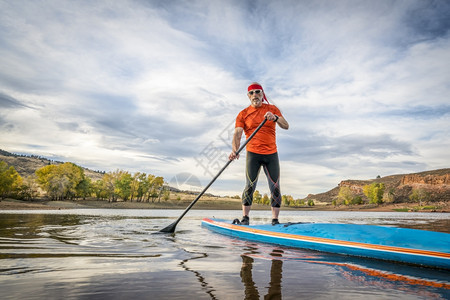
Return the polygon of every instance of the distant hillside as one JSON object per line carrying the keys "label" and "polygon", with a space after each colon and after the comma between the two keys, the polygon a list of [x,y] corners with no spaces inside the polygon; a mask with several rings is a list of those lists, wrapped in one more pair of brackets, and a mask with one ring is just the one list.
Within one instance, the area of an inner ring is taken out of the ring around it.
{"label": "distant hillside", "polygon": [[[411,193],[413,189],[420,189],[425,190],[430,196],[428,201],[450,201],[450,168],[407,174],[393,175],[375,179],[365,180],[344,180],[340,182],[338,186],[326,192],[317,194],[311,194],[306,197],[306,200],[312,199],[319,203],[330,203],[337,198],[340,187],[345,186],[349,187],[355,194],[363,196],[363,186],[373,183],[385,183],[386,191],[390,191],[395,197],[395,202],[408,202]],[[63,162],[50,160],[46,158],[32,155],[28,156],[14,154],[0,149],[0,161],[5,161],[8,165],[13,166],[22,177],[26,177],[34,174],[37,169],[50,164],[62,164]],[[90,177],[94,181],[102,178],[104,172],[94,171],[83,167],[86,176]],[[171,192],[179,192],[191,194],[197,194],[197,192],[181,191],[171,186]],[[205,194],[205,196],[216,196],[209,194]]]}
{"label": "distant hillside", "polygon": [[[62,164],[65,162],[51,160],[39,156],[31,155],[29,156],[14,154],[1,149],[0,150],[0,161],[5,161],[9,166],[13,166],[19,174],[23,177],[27,177],[34,174],[36,170],[44,166],[52,164],[59,165],[57,164]],[[90,178],[94,181],[101,179],[105,172],[95,171],[82,167],[86,176]],[[197,195],[199,192],[186,191],[180,190],[174,187],[169,187],[170,191],[173,192],[193,195]],[[209,193],[205,193],[204,196],[209,197],[218,197],[214,195]]]}
{"label": "distant hillside", "polygon": [[[5,161],[9,166],[13,166],[19,174],[23,177],[27,177],[34,174],[36,170],[47,165],[53,164],[57,165],[65,163],[64,162],[49,160],[49,159],[33,155],[29,156],[14,154],[0,149],[0,161]],[[103,172],[95,171],[82,167],[86,176],[90,178],[94,181],[101,179],[104,173]]]}
{"label": "distant hillside", "polygon": [[385,191],[392,193],[395,197],[394,202],[409,202],[409,196],[413,189],[421,189],[425,191],[429,194],[429,201],[450,201],[450,168],[441,169],[416,173],[394,175],[368,180],[344,180],[340,182],[338,186],[326,192],[315,195],[311,194],[306,197],[307,200],[312,199],[317,201],[330,203],[337,198],[340,188],[340,187],[345,186],[349,187],[355,195],[363,195],[363,186],[375,183],[384,183],[386,188]]}

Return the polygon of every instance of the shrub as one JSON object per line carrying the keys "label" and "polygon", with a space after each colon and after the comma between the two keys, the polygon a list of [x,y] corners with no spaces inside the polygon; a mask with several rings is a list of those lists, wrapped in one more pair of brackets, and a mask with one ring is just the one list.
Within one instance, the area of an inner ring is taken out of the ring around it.
{"label": "shrub", "polygon": [[373,184],[363,186],[363,191],[365,195],[366,195],[369,200],[369,203],[377,204],[381,204],[383,201],[382,202],[383,194],[385,189],[385,185],[382,183],[371,183]]}

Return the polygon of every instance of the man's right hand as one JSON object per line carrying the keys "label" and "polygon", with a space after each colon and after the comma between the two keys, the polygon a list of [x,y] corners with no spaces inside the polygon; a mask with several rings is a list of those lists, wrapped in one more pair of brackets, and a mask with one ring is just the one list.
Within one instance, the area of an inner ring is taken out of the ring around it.
{"label": "man's right hand", "polygon": [[229,160],[231,161],[235,159],[239,159],[239,154],[235,154],[237,153],[233,151],[229,156]]}

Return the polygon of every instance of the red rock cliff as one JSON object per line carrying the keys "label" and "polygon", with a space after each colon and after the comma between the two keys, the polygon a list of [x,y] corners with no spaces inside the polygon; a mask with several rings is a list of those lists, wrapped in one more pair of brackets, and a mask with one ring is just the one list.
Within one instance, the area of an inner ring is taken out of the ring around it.
{"label": "red rock cliff", "polygon": [[423,176],[419,174],[409,174],[404,176],[403,176],[401,180],[401,185],[412,185],[419,184],[435,186],[440,185],[448,185],[450,188],[450,174],[438,175],[427,175]]}

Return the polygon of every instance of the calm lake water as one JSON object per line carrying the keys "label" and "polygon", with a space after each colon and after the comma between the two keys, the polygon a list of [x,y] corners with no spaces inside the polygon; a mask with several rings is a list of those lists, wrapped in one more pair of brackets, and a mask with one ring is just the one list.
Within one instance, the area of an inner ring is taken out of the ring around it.
{"label": "calm lake water", "polygon": [[[141,210],[76,209],[53,211],[0,211],[0,299],[361,299],[450,299],[450,272],[446,271],[289,248],[234,239],[211,232],[200,225],[203,217],[214,217],[232,220],[240,215],[240,211],[214,211],[192,210],[180,221],[174,234],[152,234],[175,221],[183,210]],[[301,222],[375,224],[450,232],[450,215],[436,213],[322,212],[282,211],[280,217],[282,222]],[[270,211],[252,211],[251,223],[270,223]]]}

